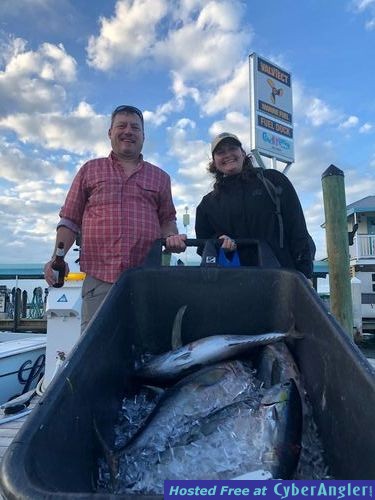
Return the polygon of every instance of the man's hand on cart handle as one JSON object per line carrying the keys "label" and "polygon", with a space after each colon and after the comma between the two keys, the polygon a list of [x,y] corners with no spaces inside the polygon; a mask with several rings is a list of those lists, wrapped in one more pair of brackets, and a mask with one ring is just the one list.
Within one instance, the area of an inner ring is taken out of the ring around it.
{"label": "man's hand on cart handle", "polygon": [[175,253],[180,253],[185,251],[186,250],[186,246],[185,241],[187,239],[187,235],[185,234],[170,234],[166,239],[166,249],[168,252]]}

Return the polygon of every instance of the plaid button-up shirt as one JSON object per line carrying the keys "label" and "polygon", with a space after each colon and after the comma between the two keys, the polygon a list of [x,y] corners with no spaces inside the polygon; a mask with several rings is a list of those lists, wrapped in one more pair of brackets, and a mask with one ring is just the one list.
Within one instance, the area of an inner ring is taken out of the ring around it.
{"label": "plaid button-up shirt", "polygon": [[82,240],[80,266],[82,271],[101,280],[112,283],[117,280],[122,271],[140,265],[147,254],[153,241],[161,236],[161,225],[176,220],[176,211],[172,200],[170,179],[168,175],[159,168],[141,159],[136,170],[129,177],[111,152],[108,158],[94,159],[83,165],[74,179],[60,214],[61,219],[59,226],[64,225],[75,231],[82,231]]}

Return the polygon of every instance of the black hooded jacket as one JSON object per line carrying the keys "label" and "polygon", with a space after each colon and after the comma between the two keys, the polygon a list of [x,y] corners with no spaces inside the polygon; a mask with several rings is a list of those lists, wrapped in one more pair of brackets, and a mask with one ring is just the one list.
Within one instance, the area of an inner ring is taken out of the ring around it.
{"label": "black hooded jacket", "polygon": [[[224,234],[234,238],[251,238],[264,241],[268,243],[282,267],[299,270],[308,278],[312,278],[313,262],[310,245],[311,238],[307,230],[304,215],[296,191],[287,177],[276,169],[269,169],[263,170],[263,176],[271,181],[275,187],[279,187],[283,228],[283,249],[280,245],[280,227],[274,203],[261,180],[257,176],[257,169],[253,169],[244,178],[243,173],[224,177],[218,188],[205,196],[197,207],[195,228],[197,238],[216,238]],[[242,248],[238,250],[242,265],[258,265],[251,249]]]}

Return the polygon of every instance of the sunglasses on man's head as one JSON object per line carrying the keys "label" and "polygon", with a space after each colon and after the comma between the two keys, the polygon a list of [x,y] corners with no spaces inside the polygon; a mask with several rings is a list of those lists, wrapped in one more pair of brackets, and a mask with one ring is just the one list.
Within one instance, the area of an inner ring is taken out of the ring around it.
{"label": "sunglasses on man's head", "polygon": [[137,108],[133,106],[127,105],[121,105],[117,107],[116,107],[112,113],[112,121],[115,116],[119,113],[124,112],[128,113],[135,114],[141,119],[142,125],[144,122],[143,115],[141,111]]}

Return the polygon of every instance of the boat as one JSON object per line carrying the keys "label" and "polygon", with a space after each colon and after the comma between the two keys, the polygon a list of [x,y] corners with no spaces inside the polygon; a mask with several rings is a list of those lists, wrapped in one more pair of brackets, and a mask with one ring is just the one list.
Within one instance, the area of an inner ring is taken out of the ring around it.
{"label": "boat", "polygon": [[42,335],[30,333],[0,332],[0,404],[34,388],[42,376],[44,372],[46,345],[46,335]]}
{"label": "boat", "polygon": [[[35,388],[44,374],[46,346],[46,339],[43,316],[44,312],[44,307],[41,288],[35,289],[30,303],[27,299],[27,293],[18,288],[18,284],[25,280],[40,280],[43,276],[43,268],[41,264],[0,264],[0,405]],[[12,290],[8,289],[6,283],[13,279],[15,286]]]}
{"label": "boat", "polygon": [[[34,289],[32,302],[28,302],[26,289],[22,292],[18,286],[14,287],[12,291],[5,285],[0,285],[0,329],[11,328],[14,330],[0,333],[0,404],[33,388],[43,375],[43,379],[38,392],[42,392],[48,385],[61,363],[66,357],[80,336],[81,288],[85,273],[71,272],[66,276],[64,289],[52,287],[45,291],[46,299],[42,300],[42,288],[39,286]],[[43,277],[41,265],[10,265],[0,264],[0,280],[13,278],[16,285],[21,284],[23,280],[35,279],[39,280]],[[25,313],[23,318],[20,313],[23,308]],[[45,330],[47,334],[36,334]],[[29,373],[32,377],[28,380]],[[33,301],[37,297],[39,301]]]}
{"label": "boat", "polygon": [[[182,266],[166,267],[160,265],[161,243],[157,241],[143,266],[124,272],[70,354],[6,452],[1,464],[0,485],[5,498],[62,498],[71,499],[114,498],[97,490],[98,458],[103,455],[97,433],[108,443],[114,443],[114,428],[124,395],[132,391],[135,361],[146,352],[157,354],[171,349],[171,330],[176,313],[183,305],[187,305],[182,328],[182,341],[186,343],[209,335],[226,333],[243,334],[288,330],[292,320],[304,339],[293,342],[290,347],[300,370],[312,406],[316,425],[325,450],[325,459],[334,479],[357,480],[375,479],[375,432],[373,424],[375,401],[375,370],[328,310],[306,278],[299,272],[280,268],[261,242],[249,241],[256,246],[259,257],[258,265],[253,267],[229,268],[217,267],[212,260],[209,266]],[[189,245],[198,245],[200,240],[190,240]]]}

